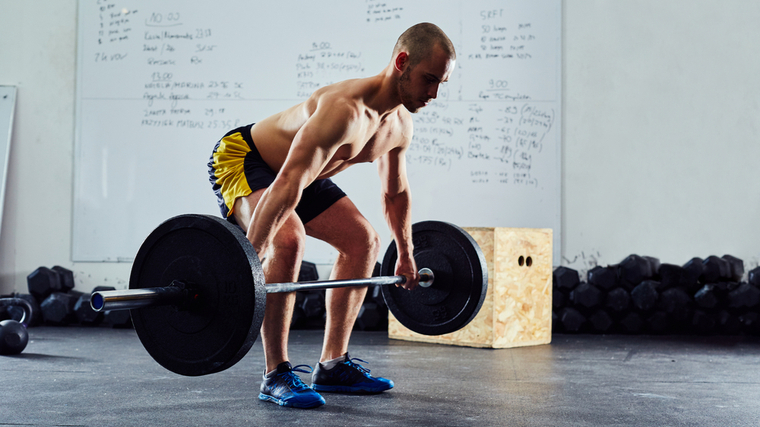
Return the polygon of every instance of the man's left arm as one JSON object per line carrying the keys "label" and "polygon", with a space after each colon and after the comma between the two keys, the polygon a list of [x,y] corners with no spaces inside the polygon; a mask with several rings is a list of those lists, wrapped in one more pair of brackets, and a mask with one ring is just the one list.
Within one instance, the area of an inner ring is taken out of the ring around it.
{"label": "man's left arm", "polygon": [[398,256],[394,274],[406,276],[407,280],[405,284],[401,286],[409,290],[413,289],[419,284],[419,275],[413,256],[412,227],[411,218],[411,194],[406,172],[405,154],[408,144],[395,148],[378,160],[378,171],[380,176],[382,188],[382,205],[385,217],[397,246]]}

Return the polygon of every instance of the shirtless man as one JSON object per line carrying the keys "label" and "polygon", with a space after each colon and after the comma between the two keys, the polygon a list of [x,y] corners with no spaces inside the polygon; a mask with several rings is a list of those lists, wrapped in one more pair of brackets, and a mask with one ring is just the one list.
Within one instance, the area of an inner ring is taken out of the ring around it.
{"label": "shirtless man", "polygon": [[[436,96],[441,83],[449,79],[456,59],[453,44],[439,27],[424,22],[405,30],[395,45],[391,61],[381,73],[373,77],[344,81],[318,89],[306,101],[254,124],[230,131],[217,145],[209,163],[209,172],[223,215],[243,228],[262,261],[267,283],[296,282],[303,255],[306,235],[325,241],[339,251],[330,279],[369,278],[379,254],[380,240],[377,233],[349,199],[329,178],[352,165],[376,161],[382,185],[382,207],[399,252],[394,274],[408,277],[403,287],[410,290],[418,285],[419,277],[413,256],[411,225],[411,197],[406,171],[405,155],[412,139],[413,123],[411,116]],[[348,343],[353,326],[367,291],[366,286],[326,290],[326,326],[320,362],[312,373],[312,387],[305,386],[294,371],[310,373],[289,363],[287,342],[296,293],[268,294],[261,334],[265,354],[266,370],[259,398],[286,406],[312,408],[326,403],[316,391],[378,393],[393,387],[393,381],[369,375],[369,371],[348,356]]]}

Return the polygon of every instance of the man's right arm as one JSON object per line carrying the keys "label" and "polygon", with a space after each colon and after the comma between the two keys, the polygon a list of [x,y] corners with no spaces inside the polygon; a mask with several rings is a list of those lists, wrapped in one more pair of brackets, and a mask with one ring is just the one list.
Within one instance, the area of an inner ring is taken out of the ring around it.
{"label": "man's right arm", "polygon": [[324,104],[318,108],[297,133],[292,143],[287,156],[273,183],[263,194],[253,214],[247,230],[247,236],[259,256],[263,258],[277,232],[288,217],[293,214],[301,196],[303,189],[310,184],[319,176],[350,133],[353,113],[347,105],[330,105],[328,109]]}

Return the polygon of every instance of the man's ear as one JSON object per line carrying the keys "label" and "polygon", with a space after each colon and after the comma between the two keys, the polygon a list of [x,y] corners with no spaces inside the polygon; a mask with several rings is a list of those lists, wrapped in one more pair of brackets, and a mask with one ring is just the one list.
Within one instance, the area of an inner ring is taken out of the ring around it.
{"label": "man's ear", "polygon": [[395,67],[398,71],[403,72],[406,66],[408,65],[409,59],[408,53],[402,51],[396,56],[394,66],[395,64]]}

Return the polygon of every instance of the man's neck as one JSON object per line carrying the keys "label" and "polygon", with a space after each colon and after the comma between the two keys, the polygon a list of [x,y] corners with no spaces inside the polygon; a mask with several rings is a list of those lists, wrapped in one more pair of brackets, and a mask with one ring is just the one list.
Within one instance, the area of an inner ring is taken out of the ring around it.
{"label": "man's neck", "polygon": [[398,81],[391,65],[390,65],[376,76],[369,78],[370,91],[365,96],[365,105],[369,108],[377,112],[380,117],[383,118],[397,111],[402,105],[398,91]]}

